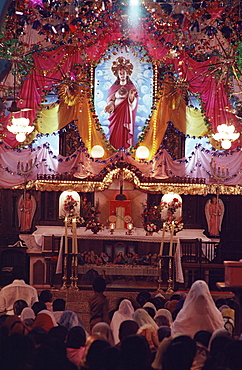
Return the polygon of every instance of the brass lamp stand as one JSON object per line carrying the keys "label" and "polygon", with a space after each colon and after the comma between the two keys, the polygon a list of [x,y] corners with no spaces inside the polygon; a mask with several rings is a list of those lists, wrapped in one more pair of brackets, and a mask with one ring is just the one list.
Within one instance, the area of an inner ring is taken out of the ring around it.
{"label": "brass lamp stand", "polygon": [[162,288],[162,268],[163,260],[161,255],[158,261],[158,282],[157,293],[164,293],[163,289]]}
{"label": "brass lamp stand", "polygon": [[79,290],[78,285],[78,256],[73,254],[72,256],[71,265],[71,274],[70,281],[71,279],[71,284],[69,288],[71,290]]}
{"label": "brass lamp stand", "polygon": [[174,291],[172,287],[173,287],[172,271],[173,261],[174,257],[172,256],[168,256],[168,278],[167,282],[168,286],[166,292],[167,293],[173,293]]}
{"label": "brass lamp stand", "polygon": [[[68,261],[70,261],[71,265],[71,269],[70,284],[69,289],[72,290],[79,290],[78,285],[78,245],[77,240],[76,221],[77,221],[75,217],[66,217],[64,223],[65,221],[65,229],[64,250],[64,254],[63,269],[64,271],[62,279],[63,283],[61,287],[62,291],[68,289],[67,283],[68,277]],[[69,253],[68,244],[68,234],[67,229],[68,225],[72,225],[72,249],[71,253]]]}

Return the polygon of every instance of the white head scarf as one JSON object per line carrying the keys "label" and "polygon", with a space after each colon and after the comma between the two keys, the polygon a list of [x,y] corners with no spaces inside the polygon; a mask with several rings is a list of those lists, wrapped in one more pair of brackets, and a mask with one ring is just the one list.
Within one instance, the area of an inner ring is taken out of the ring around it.
{"label": "white head scarf", "polygon": [[171,326],[171,325],[173,321],[171,312],[167,309],[163,308],[161,309],[159,309],[156,314],[154,318],[154,319],[158,317],[158,316],[162,316],[166,317],[168,321],[170,326]]}
{"label": "white head scarf", "polygon": [[153,303],[148,301],[149,302],[146,302],[143,306],[143,308],[148,307],[152,308],[154,311],[156,315],[157,311],[157,310],[154,304]]}
{"label": "white head scarf", "polygon": [[171,335],[178,333],[189,335],[193,338],[196,333],[201,330],[206,330],[211,332],[211,333],[218,329],[222,329],[224,326],[223,318],[221,312],[217,308],[210,293],[208,286],[205,281],[197,280],[192,285],[185,300],[183,307],[179,312],[176,318],[171,327]]}
{"label": "white head scarf", "polygon": [[125,299],[121,301],[121,302],[118,309],[114,314],[112,318],[110,326],[113,332],[114,339],[115,345],[120,342],[119,341],[119,330],[120,324],[124,321],[128,320],[132,320],[133,318],[134,309],[132,304],[130,300],[126,299]]}
{"label": "white head scarf", "polygon": [[156,330],[158,330],[158,326],[145,309],[141,308],[140,308],[135,311],[133,316],[133,320],[137,322],[139,326],[140,327],[146,324],[150,324],[155,327]]}
{"label": "white head scarf", "polygon": [[104,335],[106,339],[110,344],[112,346],[114,346],[114,339],[112,329],[111,329],[109,324],[105,322],[100,322],[96,324],[95,324],[92,329],[92,335],[99,334]]}
{"label": "white head scarf", "polygon": [[32,308],[28,307],[25,307],[22,311],[20,317],[21,321],[24,321],[26,319],[33,319],[34,321],[35,317],[35,314]]}

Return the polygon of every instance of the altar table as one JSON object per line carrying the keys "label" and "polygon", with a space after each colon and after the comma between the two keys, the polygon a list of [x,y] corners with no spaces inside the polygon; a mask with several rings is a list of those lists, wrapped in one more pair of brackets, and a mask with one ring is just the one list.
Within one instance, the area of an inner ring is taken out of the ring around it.
{"label": "altar table", "polygon": [[[162,235],[162,231],[155,233],[151,236],[146,234],[146,231],[142,228],[134,228],[131,235],[127,234],[127,229],[115,229],[113,234],[111,234],[109,229],[104,229],[97,234],[93,234],[92,230],[88,230],[84,227],[79,227],[77,230],[77,238],[84,240],[93,240],[127,241],[151,243],[161,243]],[[180,239],[200,239],[203,241],[211,241],[203,233],[204,230],[200,229],[184,229],[177,233],[173,238],[173,243],[176,245],[174,257],[175,277],[176,282],[183,283],[184,280],[181,262],[181,256]],[[63,238],[65,231],[64,226],[36,226],[37,230],[32,234],[35,240],[36,244],[42,247],[42,250],[44,250],[43,242],[45,237],[54,235],[56,237],[60,237],[61,241],[60,245],[58,262],[57,267],[57,272],[62,272],[62,267],[61,263],[63,256]],[[166,232],[164,238],[165,243],[170,243],[170,233]],[[71,228],[68,227],[68,238],[72,238]],[[158,274],[158,268],[157,271],[151,270],[153,274]],[[132,270],[134,275],[136,270]],[[119,267],[123,270],[123,266]],[[159,253],[158,249],[156,253]],[[95,268],[99,266],[95,266]]]}
{"label": "altar table", "polygon": [[[134,228],[131,235],[126,234],[127,229],[115,229],[113,234],[111,234],[109,229],[105,229],[95,234],[90,230],[88,230],[84,227],[78,227],[77,230],[77,235],[78,239],[109,240],[115,240],[120,241],[124,240],[129,241],[146,241],[150,243],[154,243],[161,242],[162,235],[162,231],[153,234],[152,236],[146,235],[146,231],[142,228]],[[43,247],[43,237],[48,236],[53,236],[60,237],[64,235],[65,231],[64,226],[36,226],[37,230],[32,234],[34,236],[36,244]],[[204,229],[183,229],[175,235],[173,239],[174,243],[179,243],[181,239],[200,239],[203,241],[210,241],[211,239],[207,238],[203,233]],[[165,242],[170,242],[170,233],[166,232],[165,235]],[[68,227],[68,237],[72,237],[71,228]]]}
{"label": "altar table", "polygon": [[102,265],[98,266],[94,264],[88,265],[90,264],[84,264],[86,265],[78,266],[78,274],[85,274],[91,269],[93,269],[97,271],[100,275],[109,276],[116,276],[120,275],[129,276],[137,276],[158,277],[159,273],[159,271],[158,267],[153,266],[121,265],[110,264]]}

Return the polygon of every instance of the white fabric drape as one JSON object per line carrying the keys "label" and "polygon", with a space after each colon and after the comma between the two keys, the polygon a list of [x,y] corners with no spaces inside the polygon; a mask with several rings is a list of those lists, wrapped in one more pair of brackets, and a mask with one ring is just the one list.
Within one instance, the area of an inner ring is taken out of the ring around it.
{"label": "white fabric drape", "polygon": [[160,150],[158,154],[150,161],[143,163],[139,163],[128,153],[121,150],[105,160],[95,160],[87,153],[86,149],[79,149],[69,157],[55,156],[48,144],[44,144],[32,149],[12,149],[0,143],[0,186],[3,188],[10,188],[22,184],[24,181],[22,176],[18,174],[17,166],[19,162],[23,162],[24,167],[31,159],[37,161],[28,180],[36,180],[39,173],[43,175],[66,174],[74,173],[74,176],[83,178],[98,174],[109,165],[114,162],[122,160],[125,163],[138,169],[144,176],[153,179],[162,179],[175,176],[177,177],[204,178],[208,184],[211,180],[211,171],[210,164],[212,159],[216,166],[228,174],[226,178],[223,182],[224,185],[242,185],[242,151],[238,150],[229,152],[220,153],[208,150],[198,146],[188,157],[177,160],[173,160],[166,150]]}

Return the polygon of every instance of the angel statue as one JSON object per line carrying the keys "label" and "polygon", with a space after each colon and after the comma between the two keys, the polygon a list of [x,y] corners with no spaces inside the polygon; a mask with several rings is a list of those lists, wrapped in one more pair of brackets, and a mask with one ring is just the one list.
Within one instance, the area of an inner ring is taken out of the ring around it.
{"label": "angel statue", "polygon": [[36,201],[34,196],[33,196],[28,192],[25,193],[27,194],[22,195],[19,200],[18,205],[18,215],[20,231],[22,233],[29,233],[31,229],[33,219],[36,209]]}
{"label": "angel statue", "polygon": [[222,201],[222,200],[215,196],[214,195],[211,199],[206,202],[205,207],[205,213],[208,226],[208,231],[210,236],[213,237],[218,237],[220,233],[221,229],[222,219],[223,221],[224,209],[224,205]]}

